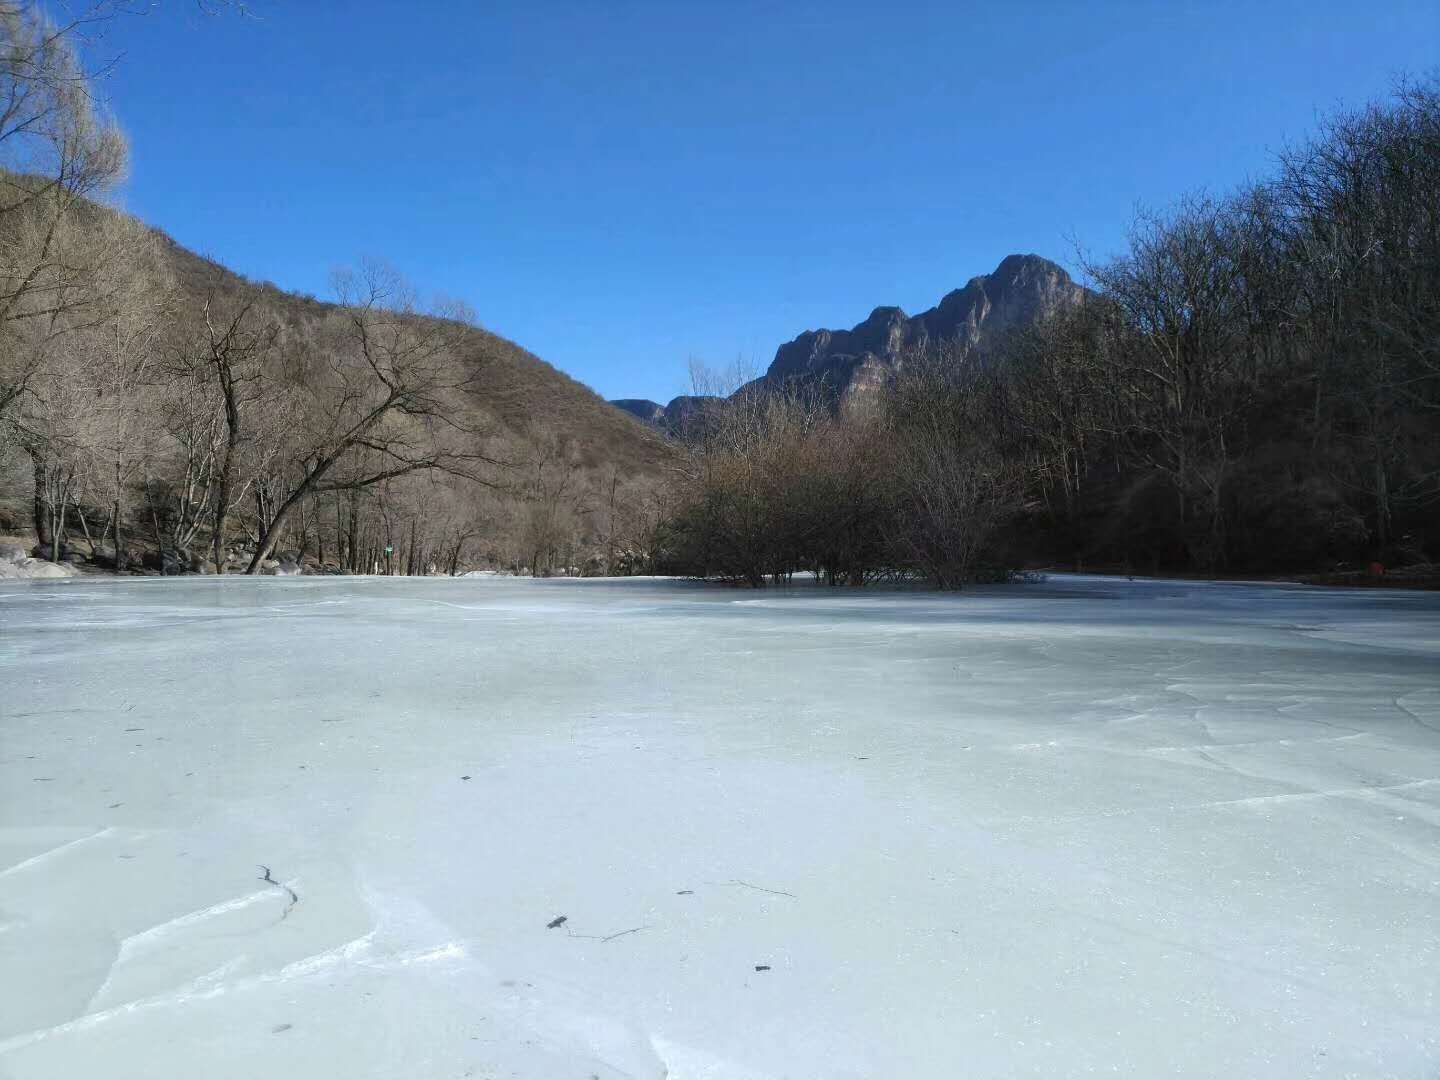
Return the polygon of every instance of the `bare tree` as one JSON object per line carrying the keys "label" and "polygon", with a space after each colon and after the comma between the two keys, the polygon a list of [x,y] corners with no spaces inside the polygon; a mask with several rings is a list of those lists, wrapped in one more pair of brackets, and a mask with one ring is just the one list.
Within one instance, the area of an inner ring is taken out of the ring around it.
{"label": "bare tree", "polygon": [[127,157],[123,137],[95,105],[87,74],[78,57],[74,38],[87,15],[58,26],[47,19],[38,5],[0,0],[0,421],[14,408],[41,366],[44,342],[77,326],[77,316],[105,301],[105,270],[114,251],[95,243],[80,219],[97,213],[87,202],[103,194],[122,175]]}
{"label": "bare tree", "polygon": [[340,307],[329,322],[326,347],[291,358],[299,375],[290,386],[302,435],[294,454],[294,470],[284,476],[274,510],[261,520],[259,541],[246,573],[258,573],[301,501],[322,493],[365,488],[418,471],[439,470],[463,473],[483,482],[475,468],[497,462],[475,448],[481,433],[462,424],[460,405],[479,377],[475,360],[464,351],[469,329],[468,314],[456,307],[422,315],[408,289],[391,270],[369,263],[360,273],[337,276]]}
{"label": "bare tree", "polygon": [[201,303],[193,334],[179,346],[173,367],[185,386],[173,415],[172,432],[185,451],[185,463],[181,519],[190,521],[192,536],[202,514],[209,520],[211,557],[217,575],[225,572],[229,519],[237,504],[247,496],[255,478],[273,454],[275,438],[286,418],[284,395],[268,392],[275,373],[265,370],[275,362],[281,327],[279,319],[260,304],[256,289],[246,289],[238,296],[225,296],[212,284]]}

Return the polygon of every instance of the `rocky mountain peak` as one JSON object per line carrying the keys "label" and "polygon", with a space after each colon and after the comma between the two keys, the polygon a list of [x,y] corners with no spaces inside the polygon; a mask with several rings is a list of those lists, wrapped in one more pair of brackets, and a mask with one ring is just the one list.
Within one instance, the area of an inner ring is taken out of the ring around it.
{"label": "rocky mountain peak", "polygon": [[[847,330],[809,329],[778,348],[773,360],[759,384],[773,386],[803,385],[823,387],[842,402],[891,378],[905,352],[932,343],[959,341],[967,354],[981,359],[1009,331],[1029,325],[1083,298],[1085,292],[1060,265],[1035,254],[1015,254],[1005,257],[991,273],[971,278],[964,286],[946,294],[935,307],[910,317],[898,306],[877,306],[864,321]],[[652,425],[674,427],[679,399],[669,406],[627,399],[613,403]]]}
{"label": "rocky mountain peak", "polygon": [[966,285],[945,295],[936,306],[911,318],[896,306],[877,306],[863,322],[848,330],[809,330],[778,349],[763,381],[773,384],[820,380],[843,397],[860,385],[870,385],[892,369],[904,351],[934,342],[958,340],[971,352],[981,354],[1007,332],[1045,317],[1062,307],[1079,300],[1085,293],[1060,266],[1038,255],[1008,255],[992,273],[972,278]]}

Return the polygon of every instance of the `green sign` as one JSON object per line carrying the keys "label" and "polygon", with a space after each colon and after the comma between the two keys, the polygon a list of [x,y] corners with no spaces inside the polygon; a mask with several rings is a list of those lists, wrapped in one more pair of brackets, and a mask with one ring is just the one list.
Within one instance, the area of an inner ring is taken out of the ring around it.
{"label": "green sign", "polygon": [[393,554],[393,545],[387,544],[384,550],[387,556]]}

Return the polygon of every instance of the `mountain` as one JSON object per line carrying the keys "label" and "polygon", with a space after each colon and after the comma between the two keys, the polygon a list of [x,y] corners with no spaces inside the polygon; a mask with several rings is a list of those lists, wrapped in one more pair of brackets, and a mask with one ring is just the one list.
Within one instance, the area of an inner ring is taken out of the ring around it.
{"label": "mountain", "polygon": [[[1042,257],[1030,254],[1007,256],[992,273],[972,278],[966,285],[945,295],[935,307],[911,317],[894,305],[877,307],[865,320],[848,330],[811,329],[779,347],[765,375],[748,386],[755,388],[793,386],[822,388],[844,403],[885,383],[893,374],[906,351],[932,343],[959,342],[967,355],[981,360],[1010,331],[1033,324],[1065,306],[1078,302],[1086,293],[1059,265]],[[661,430],[673,430],[680,421],[676,407],[693,410],[696,398],[678,398],[665,407],[648,400],[625,399],[611,403]]]}
{"label": "mountain", "polygon": [[762,382],[771,385],[820,384],[836,392],[842,400],[886,378],[906,351],[932,343],[958,341],[968,354],[982,358],[1007,332],[1032,324],[1065,306],[1079,301],[1085,292],[1059,265],[1034,254],[1007,256],[991,274],[974,277],[965,286],[946,295],[935,307],[912,317],[893,306],[877,307],[865,320],[849,330],[814,330],[805,332],[779,348]]}
{"label": "mountain", "polygon": [[609,403],[652,427],[673,435],[696,418],[706,402],[718,400],[712,396],[692,395],[683,395],[673,398],[666,406],[647,399],[614,399]]}

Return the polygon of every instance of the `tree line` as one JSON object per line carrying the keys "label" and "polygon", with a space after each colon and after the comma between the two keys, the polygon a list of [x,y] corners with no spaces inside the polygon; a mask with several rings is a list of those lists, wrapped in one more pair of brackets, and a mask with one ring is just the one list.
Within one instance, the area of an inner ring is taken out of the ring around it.
{"label": "tree line", "polygon": [[1312,139],[1280,155],[1273,175],[1225,197],[1189,196],[1169,213],[1139,215],[1121,255],[1084,264],[1092,288],[1087,298],[1012,336],[982,361],[955,343],[935,343],[898,358],[891,384],[866,399],[837,403],[813,385],[751,387],[712,403],[689,431],[688,465],[660,542],[663,563],[672,571],[758,584],[808,570],[835,584],[908,576],[947,588],[1037,565],[1100,566],[1150,571],[1267,572],[1428,561],[1440,543],[1440,94],[1434,79],[1401,84],[1389,100],[1330,119]]}

